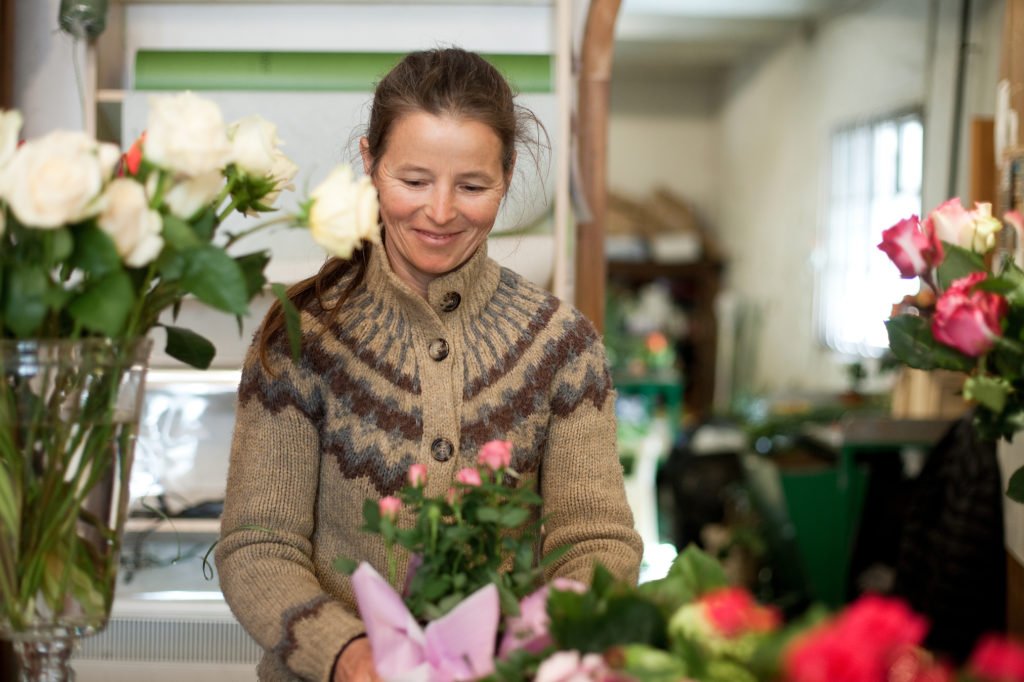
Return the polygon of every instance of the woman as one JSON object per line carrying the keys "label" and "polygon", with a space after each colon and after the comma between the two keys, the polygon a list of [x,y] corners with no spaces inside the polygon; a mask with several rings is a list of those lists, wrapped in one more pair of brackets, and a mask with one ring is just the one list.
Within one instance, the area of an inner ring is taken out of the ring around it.
{"label": "woman", "polygon": [[382,80],[375,91],[368,131],[359,145],[365,168],[379,192],[383,245],[365,248],[349,261],[329,261],[316,276],[295,286],[289,294],[302,312],[304,339],[300,363],[291,362],[280,309],[271,310],[246,360],[241,385],[217,566],[224,595],[241,623],[267,651],[259,667],[260,679],[376,680],[348,577],[331,568],[338,556],[368,561],[382,571],[385,554],[381,538],[360,532],[362,502],[396,492],[413,462],[429,464],[427,495],[441,494],[487,440],[501,439],[513,442],[513,467],[544,497],[545,549],[573,545],[549,573],[587,581],[597,560],[623,579],[635,581],[642,548],[626,500],[615,446],[614,397],[599,336],[581,314],[487,257],[485,241],[509,186],[518,143],[537,120],[514,104],[511,89],[498,72],[479,56],[456,48],[411,53]]}

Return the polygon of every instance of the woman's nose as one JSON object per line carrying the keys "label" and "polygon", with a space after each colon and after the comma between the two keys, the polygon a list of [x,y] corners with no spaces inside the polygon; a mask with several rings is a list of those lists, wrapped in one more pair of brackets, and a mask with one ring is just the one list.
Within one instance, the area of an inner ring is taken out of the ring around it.
{"label": "woman's nose", "polygon": [[452,221],[456,217],[455,200],[451,192],[441,188],[437,188],[431,195],[427,208],[427,215],[435,224],[442,225]]}

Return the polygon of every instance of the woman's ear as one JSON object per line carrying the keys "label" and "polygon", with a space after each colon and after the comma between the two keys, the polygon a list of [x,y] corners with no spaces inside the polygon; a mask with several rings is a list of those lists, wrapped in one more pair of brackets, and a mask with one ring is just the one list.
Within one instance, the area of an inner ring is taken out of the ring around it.
{"label": "woman's ear", "polygon": [[369,145],[367,137],[364,136],[360,138],[359,145],[360,154],[363,162],[364,173],[368,176],[372,176],[371,172],[373,160],[369,152]]}

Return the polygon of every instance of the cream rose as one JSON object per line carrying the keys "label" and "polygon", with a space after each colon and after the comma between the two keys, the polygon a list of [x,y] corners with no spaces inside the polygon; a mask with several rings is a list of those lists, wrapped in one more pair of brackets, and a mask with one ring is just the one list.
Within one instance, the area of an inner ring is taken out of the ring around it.
{"label": "cream rose", "polygon": [[310,195],[313,200],[309,213],[309,224],[312,238],[330,253],[340,258],[348,258],[362,240],[379,243],[378,208],[377,193],[369,178],[364,176],[356,180],[351,169],[347,164],[336,168]]}
{"label": "cream rose", "polygon": [[176,183],[164,193],[164,202],[172,214],[184,220],[190,219],[199,211],[211,203],[224,186],[225,180],[223,175],[217,169],[194,177],[188,178]]}
{"label": "cream rose", "polygon": [[275,155],[269,175],[273,180],[274,188],[258,200],[265,206],[273,207],[283,190],[295,190],[293,181],[299,170],[298,166],[290,159],[278,150]]}
{"label": "cream rose", "polygon": [[228,135],[232,145],[232,159],[241,172],[254,178],[265,178],[272,172],[275,156],[281,141],[277,136],[277,130],[275,125],[258,115],[250,115],[231,124],[228,129]]}
{"label": "cream rose", "polygon": [[991,204],[986,202],[975,202],[975,209],[970,212],[972,220],[972,229],[970,233],[970,248],[979,253],[986,253],[995,247],[997,234],[1002,228],[1002,223],[992,216]]}
{"label": "cream rose", "polygon": [[51,229],[82,220],[98,213],[101,207],[98,201],[105,182],[109,179],[119,154],[115,145],[99,144],[82,132],[56,131],[41,138],[26,143],[18,148],[4,170],[4,180],[0,189],[18,220],[27,227]]}
{"label": "cream rose", "polygon": [[230,162],[232,149],[220,109],[214,102],[199,97],[192,92],[171,96],[155,96],[150,99],[150,109],[143,151],[145,157],[154,164],[178,174],[194,177],[221,170]]}
{"label": "cream rose", "polygon": [[161,235],[162,223],[160,214],[149,208],[145,191],[136,181],[126,178],[117,178],[110,183],[103,198],[104,208],[98,217],[97,222],[100,228],[113,239],[118,253],[129,267],[141,267],[150,263],[159,255],[164,243]]}

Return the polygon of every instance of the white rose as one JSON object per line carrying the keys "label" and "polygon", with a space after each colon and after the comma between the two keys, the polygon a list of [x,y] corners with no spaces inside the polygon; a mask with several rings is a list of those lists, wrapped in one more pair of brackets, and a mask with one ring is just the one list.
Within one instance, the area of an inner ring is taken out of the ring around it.
{"label": "white rose", "polygon": [[149,264],[158,256],[163,246],[163,240],[161,236],[162,223],[160,214],[149,208],[147,198],[142,186],[135,181],[127,178],[117,178],[110,183],[104,196],[104,208],[97,220],[99,227],[113,239],[118,253],[129,267],[139,267]]}
{"label": "white rose", "polygon": [[295,189],[293,181],[299,170],[297,165],[290,159],[278,150],[275,155],[269,174],[274,183],[274,188],[258,201],[266,207],[273,207],[282,191]]}
{"label": "white rose", "polygon": [[20,113],[14,109],[10,111],[0,111],[0,168],[2,168],[12,157],[17,147],[18,137],[22,123],[22,117]]}
{"label": "white rose", "polygon": [[276,126],[259,115],[251,115],[229,125],[228,136],[232,144],[232,159],[241,172],[255,178],[266,178],[272,171],[276,151],[282,141],[277,137]]}
{"label": "white rose", "polygon": [[970,212],[972,224],[970,248],[979,253],[986,253],[996,246],[996,234],[1002,229],[1002,222],[992,216],[990,203],[984,202],[976,202],[974,210]]}
{"label": "white rose", "polygon": [[26,226],[43,229],[55,228],[93,216],[101,209],[98,199],[104,184],[109,178],[117,158],[117,149],[112,145],[98,143],[82,132],[56,131],[19,147],[4,170],[4,180],[0,189],[18,220]]}
{"label": "white rose", "polygon": [[336,168],[311,194],[313,201],[309,213],[309,225],[312,238],[330,253],[340,258],[349,258],[361,240],[379,243],[378,208],[377,193],[369,178],[364,176],[355,181],[351,167],[343,165]]}
{"label": "white rose", "polygon": [[191,177],[222,170],[231,160],[231,146],[219,107],[214,102],[201,98],[190,92],[172,96],[155,96],[150,99],[150,109],[143,151],[145,157],[157,166]]}
{"label": "white rose", "polygon": [[209,205],[221,190],[225,182],[224,176],[217,169],[179,182],[173,185],[164,195],[164,201],[172,214],[184,220],[190,219],[201,209]]}

